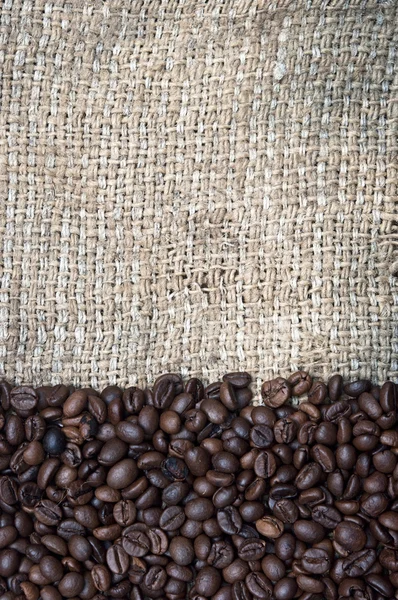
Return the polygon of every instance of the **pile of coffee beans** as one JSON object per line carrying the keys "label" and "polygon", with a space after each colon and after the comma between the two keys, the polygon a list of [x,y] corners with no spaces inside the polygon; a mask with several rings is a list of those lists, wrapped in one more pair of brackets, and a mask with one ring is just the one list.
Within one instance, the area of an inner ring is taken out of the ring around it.
{"label": "pile of coffee beans", "polygon": [[91,387],[77,390],[64,386],[32,388],[0,385],[0,600],[105,600],[109,599],[228,600],[391,600],[398,597],[398,462],[397,387],[392,381],[376,387],[365,379],[344,384],[340,375],[333,375],[327,384],[313,379],[304,371],[263,383],[261,393],[263,405],[253,406],[248,373],[230,373],[206,388],[196,377],[185,382],[175,373],[160,376],[151,389],[108,387],[99,394]]}

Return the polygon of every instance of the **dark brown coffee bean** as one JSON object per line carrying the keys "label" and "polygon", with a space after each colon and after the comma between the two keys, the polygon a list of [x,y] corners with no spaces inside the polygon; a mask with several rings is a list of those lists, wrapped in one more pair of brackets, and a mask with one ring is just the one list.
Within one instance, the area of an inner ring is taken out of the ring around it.
{"label": "dark brown coffee bean", "polygon": [[347,521],[343,521],[338,524],[334,532],[334,538],[337,543],[349,552],[355,552],[363,549],[366,543],[366,535],[362,527],[361,527],[355,523]]}
{"label": "dark brown coffee bean", "polygon": [[7,476],[2,476],[0,479],[0,501],[4,502],[5,504],[12,505],[16,504],[18,500],[18,487],[15,481],[11,477]]}
{"label": "dark brown coffee bean", "polygon": [[104,444],[98,456],[98,461],[99,463],[108,467],[113,466],[123,458],[124,458],[126,454],[128,449],[128,445],[124,442],[117,438],[113,438]]}
{"label": "dark brown coffee bean", "polygon": [[280,377],[273,380],[267,381],[263,383],[261,390],[261,394],[265,405],[271,408],[276,408],[283,405],[291,396],[291,389],[289,383],[283,378]]}
{"label": "dark brown coffee bean", "polygon": [[138,473],[136,462],[132,459],[123,459],[112,466],[108,473],[107,478],[107,484],[111,487],[115,489],[122,489],[126,487],[132,483],[135,479]]}
{"label": "dark brown coffee bean", "polygon": [[243,560],[249,561],[261,559],[265,554],[266,550],[266,543],[264,540],[253,538],[249,538],[244,541],[240,546],[238,550],[238,556]]}
{"label": "dark brown coffee bean", "polygon": [[268,426],[264,424],[260,424],[254,426],[251,430],[250,434],[250,438],[253,445],[257,448],[269,448],[272,444],[274,440],[274,434],[272,429]]}
{"label": "dark brown coffee bean", "polygon": [[25,413],[34,409],[37,405],[38,399],[36,393],[32,388],[25,386],[21,386],[13,389],[10,394],[10,404],[15,410],[18,414]]}
{"label": "dark brown coffee bean", "polygon": [[234,387],[239,389],[244,388],[250,385],[252,378],[250,374],[246,372],[235,372],[231,373],[228,373],[223,376],[223,381],[230,382]]}
{"label": "dark brown coffee bean", "polygon": [[328,392],[327,388],[325,384],[321,382],[314,382],[311,388],[308,393],[308,401],[314,405],[318,405],[322,404],[325,400]]}
{"label": "dark brown coffee bean", "polygon": [[370,574],[365,577],[367,584],[378,593],[387,598],[393,597],[394,589],[389,579],[378,574]]}
{"label": "dark brown coffee bean", "polygon": [[181,379],[178,374],[166,374],[159,377],[154,384],[153,393],[153,399],[154,407],[163,409],[167,409],[171,404],[176,395],[182,392],[183,387]]}
{"label": "dark brown coffee bean", "polygon": [[206,474],[206,479],[213,485],[217,487],[228,487],[234,483],[235,478],[233,473],[224,473],[217,471],[213,470],[209,470]]}
{"label": "dark brown coffee bean", "polygon": [[82,535],[84,536],[86,532],[84,527],[74,519],[66,519],[61,521],[57,527],[57,534],[62,538],[67,541],[74,535]]}
{"label": "dark brown coffee bean", "polygon": [[126,551],[122,545],[114,544],[108,548],[106,555],[106,562],[111,572],[118,575],[122,575],[128,572],[130,562],[129,556]]}
{"label": "dark brown coffee bean", "polygon": [[343,391],[343,377],[339,374],[335,374],[329,379],[328,384],[328,392],[331,402],[335,402],[338,401]]}
{"label": "dark brown coffee bean", "polygon": [[215,470],[219,472],[226,473],[234,473],[238,471],[240,467],[240,463],[238,458],[231,453],[222,451],[223,452],[218,452],[212,456],[212,464]]}
{"label": "dark brown coffee bean", "polygon": [[58,585],[58,589],[62,596],[66,598],[72,598],[79,595],[82,590],[84,586],[84,579],[80,573],[73,572],[71,573],[67,573],[62,579]]}
{"label": "dark brown coffee bean", "polygon": [[160,527],[166,531],[175,531],[181,527],[185,520],[185,515],[184,511],[181,507],[177,506],[170,506],[165,509],[162,513],[159,523]]}
{"label": "dark brown coffee bean", "polygon": [[7,442],[13,446],[18,446],[24,442],[25,438],[25,432],[24,425],[23,421],[19,415],[11,414],[8,418],[6,423],[5,430],[6,438]]}
{"label": "dark brown coffee bean", "polygon": [[276,583],[273,592],[276,600],[292,600],[296,595],[297,589],[297,584],[295,579],[286,577]]}
{"label": "dark brown coffee bean", "polygon": [[181,536],[176,536],[171,540],[169,548],[169,552],[171,557],[176,564],[186,566],[190,564],[194,559],[194,550],[192,542],[188,539]]}
{"label": "dark brown coffee bean", "polygon": [[57,525],[60,523],[62,516],[62,511],[58,505],[53,502],[45,499],[38,502],[35,506],[34,510],[34,514],[37,520],[46,525],[51,526]]}
{"label": "dark brown coffee bean", "polygon": [[308,573],[312,574],[319,575],[323,574],[328,571],[331,565],[331,560],[329,555],[324,549],[320,548],[308,548],[304,553],[302,559],[302,566]]}
{"label": "dark brown coffee bean", "polygon": [[335,529],[337,525],[342,521],[342,517],[338,510],[331,506],[323,505],[319,504],[312,509],[311,513],[313,521],[319,524],[328,529]]}
{"label": "dark brown coffee bean", "polygon": [[150,541],[147,535],[143,531],[131,530],[131,526],[123,531],[122,542],[123,549],[127,552],[128,555],[136,557],[142,557],[146,555],[150,549]]}
{"label": "dark brown coffee bean", "polygon": [[293,529],[296,536],[299,540],[307,542],[312,544],[320,542],[325,536],[325,531],[323,527],[318,523],[310,521],[304,520],[298,520],[293,524]]}
{"label": "dark brown coffee bean", "polygon": [[40,589],[40,596],[41,600],[62,600],[62,597],[60,593],[55,586],[46,585]]}
{"label": "dark brown coffee bean", "polygon": [[43,557],[40,561],[39,566],[40,566],[40,570],[43,575],[47,579],[49,583],[53,583],[61,580],[64,574],[64,570],[60,560],[52,556],[47,556]]}
{"label": "dark brown coffee bean", "polygon": [[269,478],[275,473],[277,466],[276,460],[275,456],[271,450],[262,450],[254,460],[254,470],[256,475],[263,478]]}
{"label": "dark brown coffee bean", "polygon": [[66,556],[68,552],[68,546],[66,542],[61,538],[55,535],[50,534],[42,537],[41,542],[46,548],[55,554],[62,556]]}
{"label": "dark brown coffee bean", "polygon": [[236,393],[236,386],[233,385],[231,381],[224,381],[220,387],[220,400],[229,411],[234,411],[239,408],[239,404],[238,399]]}
{"label": "dark brown coffee bean", "polygon": [[294,523],[298,519],[299,513],[298,509],[295,503],[288,499],[282,499],[276,501],[273,507],[272,511],[275,517],[284,523]]}
{"label": "dark brown coffee bean", "polygon": [[364,392],[369,392],[372,386],[370,381],[366,380],[359,380],[357,381],[351,382],[344,385],[344,392],[349,396],[357,398]]}
{"label": "dark brown coffee bean", "polygon": [[191,378],[186,382],[185,387],[185,392],[191,395],[195,403],[200,402],[204,396],[204,388],[203,384],[199,379],[195,378]]}
{"label": "dark brown coffee bean", "polygon": [[18,534],[17,530],[14,526],[10,525],[6,526],[4,526],[0,528],[0,549],[4,548],[8,546],[13,543],[16,539]]}
{"label": "dark brown coffee bean", "polygon": [[232,504],[233,504],[238,497],[238,489],[233,484],[232,486],[226,487],[218,488],[212,496],[212,500],[213,504],[216,508],[223,508]]}
{"label": "dark brown coffee bean", "polygon": [[[388,521],[388,515],[391,513],[387,513],[383,512],[387,509],[389,503],[387,497],[382,493],[373,493],[375,494],[370,494],[360,502],[362,512],[371,517],[378,517],[380,514],[379,520],[381,524],[386,526],[391,529],[393,527],[382,521],[384,520]],[[392,521],[393,523],[395,520],[395,513],[391,511]],[[397,519],[397,526],[398,524],[398,517]],[[380,513],[384,513],[383,515]]]}
{"label": "dark brown coffee bean", "polygon": [[310,390],[312,384],[312,380],[308,373],[304,371],[297,371],[290,376],[287,380],[291,388],[293,396],[298,396],[302,395],[306,393]]}
{"label": "dark brown coffee bean", "polygon": [[204,498],[199,498],[189,501],[185,506],[185,514],[188,519],[199,521],[203,521],[208,519],[212,517],[214,513],[214,506],[212,502],[208,499]]}
{"label": "dark brown coffee bean", "polygon": [[319,463],[311,462],[302,467],[297,476],[295,480],[295,484],[299,490],[303,490],[311,488],[315,486],[319,481],[322,475],[322,469]]}
{"label": "dark brown coffee bean", "polygon": [[333,451],[325,445],[321,444],[317,444],[312,447],[311,451],[311,455],[315,462],[319,464],[323,472],[329,473],[333,472],[336,466],[336,462]]}
{"label": "dark brown coffee bean", "polygon": [[223,532],[230,535],[239,533],[239,532],[243,525],[242,518],[238,510],[234,507],[226,507],[217,510],[217,522],[219,526]]}
{"label": "dark brown coffee bean", "polygon": [[376,561],[376,552],[371,549],[365,549],[358,552],[354,552],[349,555],[343,562],[343,571],[350,577],[363,577],[364,574],[368,572]]}

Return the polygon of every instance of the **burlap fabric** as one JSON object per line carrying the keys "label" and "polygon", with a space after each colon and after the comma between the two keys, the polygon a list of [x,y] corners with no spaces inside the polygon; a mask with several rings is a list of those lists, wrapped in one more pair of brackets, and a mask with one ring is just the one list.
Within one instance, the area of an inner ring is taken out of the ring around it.
{"label": "burlap fabric", "polygon": [[11,381],[37,384],[62,381],[99,386],[150,381],[167,370],[214,379],[227,370],[246,369],[259,379],[303,367],[322,377],[338,370],[348,377],[367,376],[380,380],[398,375],[397,277],[398,270],[396,212],[398,101],[398,1],[335,0],[197,0],[85,1],[4,0],[1,4],[0,63],[2,84],[0,122],[0,246],[2,251],[0,349],[1,373]]}

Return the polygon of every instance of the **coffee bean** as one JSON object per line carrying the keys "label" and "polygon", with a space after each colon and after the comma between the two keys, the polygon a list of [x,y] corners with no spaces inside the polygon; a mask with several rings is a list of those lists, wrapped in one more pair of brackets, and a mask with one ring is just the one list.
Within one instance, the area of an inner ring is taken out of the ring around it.
{"label": "coffee bean", "polygon": [[58,456],[64,452],[66,445],[66,439],[62,429],[57,427],[53,427],[48,429],[43,438],[43,448],[45,452],[53,456]]}
{"label": "coffee bean", "polygon": [[148,537],[144,532],[135,530],[131,530],[131,528],[128,528],[123,531],[122,544],[124,549],[128,555],[136,557],[141,557],[145,556],[148,552],[150,548],[150,541]]}
{"label": "coffee bean", "polygon": [[266,543],[264,540],[253,538],[249,538],[244,541],[240,546],[238,550],[238,556],[243,560],[249,561],[261,559],[265,554],[266,550]]}
{"label": "coffee bean", "polygon": [[276,583],[273,592],[276,600],[292,600],[296,596],[297,588],[298,590],[297,584],[295,579],[286,577]]}
{"label": "coffee bean", "polygon": [[269,448],[272,444],[274,440],[274,433],[272,429],[267,425],[263,424],[259,424],[254,426],[251,430],[250,434],[250,438],[253,445],[257,448]]}
{"label": "coffee bean", "polygon": [[84,579],[80,573],[73,572],[71,573],[67,573],[61,580],[58,585],[58,589],[62,596],[66,598],[72,598],[79,595],[83,589],[84,585]]}
{"label": "coffee bean", "polygon": [[322,404],[324,402],[328,392],[326,385],[322,382],[314,382],[311,388],[308,393],[308,401],[313,404],[316,405]]}
{"label": "coffee bean", "polygon": [[10,403],[17,413],[18,414],[33,410],[36,407],[38,400],[36,392],[32,388],[25,386],[20,386],[22,387],[17,387],[12,390],[10,396]]}
{"label": "coffee bean", "polygon": [[53,586],[45,585],[45,586],[41,588],[40,595],[41,600],[62,600],[62,597],[57,588]]}
{"label": "coffee bean", "polygon": [[302,559],[302,566],[308,573],[312,574],[319,575],[323,574],[329,570],[331,563],[329,555],[324,549],[320,548],[308,548],[304,553]]}
{"label": "coffee bean", "polygon": [[12,505],[16,504],[18,500],[18,488],[17,484],[11,477],[7,476],[2,476],[0,479],[0,501],[4,502],[5,504]]}
{"label": "coffee bean", "polygon": [[322,475],[322,469],[319,463],[311,462],[302,467],[302,468],[297,475],[295,482],[296,485],[299,490],[303,490],[308,489],[313,487],[317,484],[320,479]]}
{"label": "coffee bean", "polygon": [[239,533],[243,523],[241,516],[238,511],[235,507],[225,507],[217,510],[217,522],[219,526],[223,532],[230,535]]}
{"label": "coffee bean", "polygon": [[10,525],[6,526],[4,526],[0,528],[0,549],[4,548],[8,546],[13,543],[16,539],[18,534],[17,530],[14,526]]}
{"label": "coffee bean", "polygon": [[351,382],[344,385],[344,392],[349,396],[357,398],[364,392],[369,392],[372,386],[370,381],[366,380],[356,380],[358,381]]}
{"label": "coffee bean", "polygon": [[334,538],[336,542],[346,550],[350,552],[355,552],[360,550],[366,545],[366,535],[362,527],[355,523],[348,521],[343,521],[338,524],[334,532]]}
{"label": "coffee bean", "polygon": [[257,531],[261,534],[268,538],[273,539],[280,537],[284,531],[284,525],[282,521],[275,517],[268,516],[264,516],[255,523]]}
{"label": "coffee bean", "polygon": [[272,597],[272,592],[273,590],[272,585],[268,578],[262,573],[258,571],[253,572],[248,574],[245,579],[245,583],[249,592],[254,596],[261,599],[268,600]]}
{"label": "coffee bean", "polygon": [[40,561],[39,565],[41,573],[46,577],[49,583],[53,583],[58,581],[62,579],[64,572],[64,570],[60,560],[52,556],[44,556]]}
{"label": "coffee bean", "polygon": [[298,520],[294,523],[293,528],[294,532],[297,538],[302,541],[313,544],[319,542],[323,539],[325,535],[325,531],[323,527],[318,523],[305,520]]}
{"label": "coffee bean", "polygon": [[330,400],[334,402],[338,401],[342,393],[343,389],[343,377],[339,374],[335,374],[329,379],[328,384],[328,392]]}
{"label": "coffee bean", "polygon": [[61,521],[62,515],[62,511],[58,505],[53,502],[49,500],[44,499],[39,501],[35,506],[34,510],[34,514],[37,520],[46,525],[51,526],[57,525]]}
{"label": "coffee bean", "polygon": [[212,517],[214,513],[214,506],[212,502],[208,499],[204,498],[200,498],[189,501],[185,506],[185,514],[187,518],[198,521],[204,521]]}
{"label": "coffee bean", "polygon": [[371,549],[365,549],[360,551],[351,553],[343,562],[343,571],[350,577],[361,577],[370,570],[373,565],[376,561],[376,552]]}
{"label": "coffee bean", "polygon": [[265,405],[271,408],[276,408],[283,405],[291,396],[291,389],[289,383],[283,378],[280,377],[273,380],[267,381],[263,383],[261,390],[261,394]]}

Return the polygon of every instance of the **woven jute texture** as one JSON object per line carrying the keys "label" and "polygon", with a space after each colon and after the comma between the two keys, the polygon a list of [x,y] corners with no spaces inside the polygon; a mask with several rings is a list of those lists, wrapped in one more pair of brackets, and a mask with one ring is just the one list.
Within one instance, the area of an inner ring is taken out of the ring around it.
{"label": "woven jute texture", "polygon": [[11,381],[37,384],[63,381],[82,385],[141,384],[168,370],[212,380],[229,370],[246,369],[258,380],[304,367],[320,378],[338,370],[347,377],[368,376],[377,381],[398,376],[397,202],[398,133],[398,1],[344,0],[136,0],[2,0],[0,14],[0,189],[1,306],[0,339],[1,374]]}

